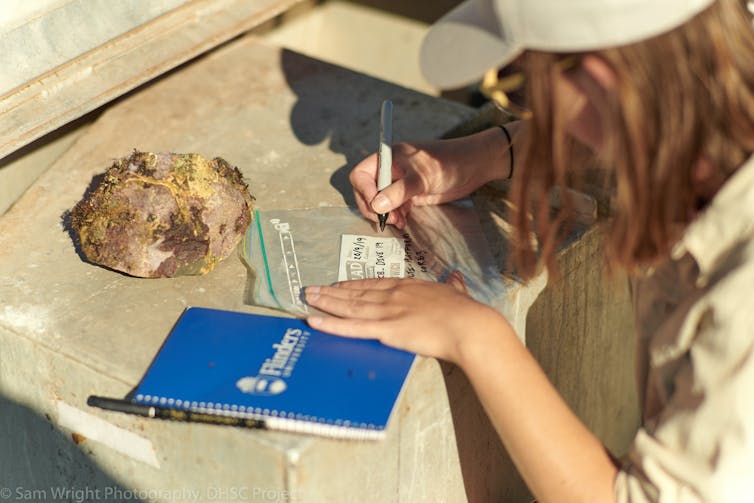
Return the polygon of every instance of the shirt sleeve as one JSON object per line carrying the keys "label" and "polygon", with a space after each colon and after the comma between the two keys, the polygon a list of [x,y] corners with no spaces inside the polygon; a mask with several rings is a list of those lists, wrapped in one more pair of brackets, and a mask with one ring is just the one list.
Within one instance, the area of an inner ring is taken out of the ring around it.
{"label": "shirt sleeve", "polygon": [[[672,361],[672,370],[657,368],[649,371],[665,372],[673,378],[665,380],[667,400],[665,407],[638,432],[615,482],[615,493],[617,502],[730,502],[751,501],[754,491],[754,313],[751,284],[738,286],[734,282],[690,310],[681,328],[679,340],[686,341],[687,349]],[[660,365],[669,364],[659,357]]]}

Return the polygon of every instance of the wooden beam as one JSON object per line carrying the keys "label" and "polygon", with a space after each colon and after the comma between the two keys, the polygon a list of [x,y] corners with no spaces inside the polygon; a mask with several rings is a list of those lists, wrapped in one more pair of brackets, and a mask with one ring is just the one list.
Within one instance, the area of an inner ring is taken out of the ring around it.
{"label": "wooden beam", "polygon": [[0,97],[0,158],[67,123],[204,52],[275,17],[302,0],[194,0],[116,38],[32,80]]}

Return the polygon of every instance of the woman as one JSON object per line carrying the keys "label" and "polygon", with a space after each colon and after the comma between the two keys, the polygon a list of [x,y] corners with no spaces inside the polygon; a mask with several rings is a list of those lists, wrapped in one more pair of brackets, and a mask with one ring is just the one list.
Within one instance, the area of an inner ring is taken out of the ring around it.
{"label": "woman", "polygon": [[[466,372],[510,455],[535,496],[541,501],[745,501],[754,498],[754,345],[754,51],[752,20],[742,0],[468,0],[431,29],[422,50],[422,65],[428,79],[446,88],[469,84],[493,67],[486,84],[492,97],[507,106],[502,86],[494,84],[497,68],[512,63],[523,70],[531,119],[451,141],[395,145],[392,186],[377,194],[375,185],[376,157],[368,157],[352,170],[351,180],[362,213],[369,219],[390,210],[390,222],[402,227],[413,204],[435,204],[464,196],[488,181],[512,175],[515,206],[524,209],[516,218],[519,268],[529,274],[551,258],[569,208],[551,216],[545,194],[570,180],[574,142],[587,147],[599,163],[613,170],[615,185],[614,210],[607,233],[611,264],[636,273],[635,291],[642,368],[644,422],[625,461],[619,464],[569,410],[501,314],[466,297],[459,277],[441,285],[409,280],[362,281],[306,288],[307,302],[333,317],[310,317],[311,326],[340,335],[376,338],[391,346],[454,362]],[[509,405],[527,402],[527,413]],[[539,240],[520,239],[533,231]],[[446,322],[439,329],[435,321],[441,315]]]}

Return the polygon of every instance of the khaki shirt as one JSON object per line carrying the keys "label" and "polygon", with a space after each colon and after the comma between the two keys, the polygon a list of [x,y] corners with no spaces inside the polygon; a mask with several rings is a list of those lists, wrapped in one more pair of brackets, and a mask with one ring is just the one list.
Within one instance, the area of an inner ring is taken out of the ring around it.
{"label": "khaki shirt", "polygon": [[639,335],[639,378],[647,377],[643,400],[644,425],[637,434],[614,486],[618,502],[754,502],[754,156],[730,178],[699,217],[690,224],[668,261],[637,282],[634,289]]}

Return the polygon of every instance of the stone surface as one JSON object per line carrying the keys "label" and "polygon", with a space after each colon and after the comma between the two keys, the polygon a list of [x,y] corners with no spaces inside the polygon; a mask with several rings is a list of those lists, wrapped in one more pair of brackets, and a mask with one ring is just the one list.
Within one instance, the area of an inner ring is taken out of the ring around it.
{"label": "stone surface", "polygon": [[134,151],[129,157],[119,159],[101,176],[95,177],[91,190],[71,211],[70,220],[83,253],[91,262],[138,277],[172,277],[187,274],[204,274],[212,270],[218,262],[228,256],[240,240],[251,220],[252,198],[239,170],[220,158],[208,160],[197,154],[151,153]]}

